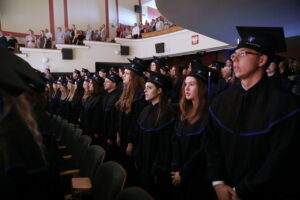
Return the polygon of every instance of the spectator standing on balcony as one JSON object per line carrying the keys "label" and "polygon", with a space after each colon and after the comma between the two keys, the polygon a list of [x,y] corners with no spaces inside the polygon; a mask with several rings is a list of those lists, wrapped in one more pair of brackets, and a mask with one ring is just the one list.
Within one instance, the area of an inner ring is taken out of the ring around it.
{"label": "spectator standing on balcony", "polygon": [[106,28],[104,23],[101,28],[100,34],[101,40],[102,41],[106,41],[106,37],[107,39],[106,34]]}
{"label": "spectator standing on balcony", "polygon": [[26,44],[25,42],[25,47],[30,48],[36,48],[36,36],[34,36],[34,34],[33,30],[29,29],[28,32],[28,34],[25,38]]}
{"label": "spectator standing on balcony", "polygon": [[144,27],[144,32],[149,32],[150,28],[150,25],[148,21],[146,19]]}
{"label": "spectator standing on balcony", "polygon": [[40,35],[37,41],[37,44],[38,48],[45,48],[46,46],[47,38],[46,38],[44,30],[41,30],[40,33]]}
{"label": "spectator standing on balcony", "polygon": [[138,23],[134,23],[134,25],[132,29],[132,38],[137,39],[139,37],[140,33],[140,29],[137,24]]}
{"label": "spectator standing on balcony", "polygon": [[62,32],[62,28],[60,27],[58,27],[57,30],[56,37],[55,38],[56,44],[64,44],[65,42],[65,33]]}
{"label": "spectator standing on balcony", "polygon": [[70,29],[67,27],[65,27],[64,37],[65,39],[65,44],[70,44],[71,42],[72,35]]}
{"label": "spectator standing on balcony", "polygon": [[70,41],[72,42],[74,39],[75,35],[77,32],[77,30],[75,24],[72,24],[72,27],[70,33],[71,31],[71,36]]}
{"label": "spectator standing on balcony", "polygon": [[14,52],[18,51],[18,42],[12,34],[9,34],[8,39],[8,43],[7,41],[8,45],[8,49],[11,51],[15,51]]}
{"label": "spectator standing on balcony", "polygon": [[52,48],[52,37],[53,37],[51,32],[49,32],[49,31],[46,27],[45,29],[45,35],[47,39],[46,46],[46,48]]}
{"label": "spectator standing on balcony", "polygon": [[149,32],[155,31],[156,29],[155,24],[156,26],[156,20],[154,19],[153,18],[150,24]]}
{"label": "spectator standing on balcony", "polygon": [[5,37],[1,31],[0,32],[0,48],[7,48],[8,46],[7,42],[7,38]]}
{"label": "spectator standing on balcony", "polygon": [[163,30],[164,28],[164,24],[160,16],[159,18],[158,16],[157,21],[155,25],[156,31]]}
{"label": "spectator standing on balcony", "polygon": [[85,35],[86,39],[87,40],[92,40],[93,36],[93,31],[90,24],[87,25],[86,36]]}

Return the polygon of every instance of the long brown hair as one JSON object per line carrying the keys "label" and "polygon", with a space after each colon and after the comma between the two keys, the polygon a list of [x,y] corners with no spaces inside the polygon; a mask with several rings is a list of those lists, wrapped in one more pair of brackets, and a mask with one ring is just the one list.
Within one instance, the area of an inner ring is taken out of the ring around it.
{"label": "long brown hair", "polygon": [[130,79],[128,84],[124,84],[123,92],[122,93],[120,98],[116,103],[116,107],[120,109],[121,111],[126,113],[127,114],[132,111],[131,110],[132,104],[135,96],[138,91],[143,91],[144,85],[145,87],[145,82],[143,78],[138,75],[130,70]]}
{"label": "long brown hair", "polygon": [[206,113],[208,106],[208,102],[207,85],[206,85],[201,81],[196,78],[195,77],[198,89],[198,97],[195,102],[195,106],[191,100],[187,100],[185,97],[185,81],[182,85],[181,96],[179,103],[181,113],[180,116],[181,120],[186,120],[191,124],[195,123],[198,119],[202,118],[205,113]]}

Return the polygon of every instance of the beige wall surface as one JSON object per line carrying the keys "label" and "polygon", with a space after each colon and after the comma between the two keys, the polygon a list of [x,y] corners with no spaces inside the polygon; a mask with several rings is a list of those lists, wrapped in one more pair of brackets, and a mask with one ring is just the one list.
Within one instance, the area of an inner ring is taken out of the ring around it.
{"label": "beige wall surface", "polygon": [[48,0],[0,0],[1,4],[0,3],[1,11],[1,24],[2,30],[14,32],[27,33],[28,29],[32,29],[36,35],[42,29],[50,27],[49,10],[49,4]]}
{"label": "beige wall surface", "polygon": [[116,0],[109,0],[109,32],[110,32],[109,36],[110,38],[108,39],[112,39],[115,38],[116,34],[116,29],[118,25],[117,24],[117,15]]}
{"label": "beige wall surface", "polygon": [[86,30],[87,25],[89,24],[91,25],[93,29],[98,29],[100,25],[105,24],[106,20],[105,7],[105,0],[68,0],[68,16],[69,26],[70,28],[72,24],[75,24],[77,28],[78,29],[82,30]]}
{"label": "beige wall surface", "polygon": [[121,24],[124,24],[132,26],[136,23],[138,22],[138,14],[134,12],[134,5],[138,5],[138,0],[119,0],[119,19]]}
{"label": "beige wall surface", "polygon": [[54,23],[55,33],[57,27],[61,27],[64,32],[64,1],[62,0],[53,0],[54,17]]}

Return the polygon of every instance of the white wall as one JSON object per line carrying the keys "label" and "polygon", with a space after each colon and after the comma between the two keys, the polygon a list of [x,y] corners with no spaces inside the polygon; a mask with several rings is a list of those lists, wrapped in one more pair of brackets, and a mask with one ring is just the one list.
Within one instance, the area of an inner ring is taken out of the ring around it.
{"label": "white wall", "polygon": [[91,24],[92,28],[94,29],[98,29],[100,25],[105,24],[106,20],[105,7],[105,0],[68,0],[68,18],[69,26],[70,28],[72,24],[75,24],[77,28],[78,29],[82,30],[86,30],[87,26],[87,24]]}
{"label": "white wall", "polygon": [[135,24],[133,23],[138,23],[138,14],[134,12],[134,5],[138,5],[138,0],[119,0],[118,5],[119,3],[119,22],[122,24],[133,26]]}
{"label": "white wall", "polygon": [[54,13],[54,19],[55,33],[57,27],[61,27],[64,32],[64,1],[62,0],[55,0],[53,1]]}
{"label": "white wall", "polygon": [[[72,72],[75,68],[79,68],[83,67],[88,69],[93,72],[95,69],[95,62],[107,62],[126,63],[128,62],[127,58],[139,57],[142,58],[152,58],[153,55],[160,56],[166,56],[185,55],[191,53],[195,53],[202,50],[209,51],[209,50],[224,49],[230,47],[227,44],[187,30],[184,30],[151,38],[141,39],[128,39],[116,38],[117,43],[86,41],[84,42],[86,46],[64,45],[58,45],[58,48],[73,48],[73,60],[62,60],[62,55],[60,50],[35,49],[25,48],[21,49],[23,58],[27,61],[35,68],[41,70],[44,64],[41,59],[45,57],[49,59],[49,65],[52,72]],[[164,42],[166,52],[158,55],[155,51],[155,43]],[[120,45],[127,45],[130,49],[130,56],[120,56]],[[191,45],[191,35],[199,35],[199,45]]]}
{"label": "white wall", "polygon": [[[230,46],[227,44],[222,42],[188,30],[179,31],[159,36],[136,40],[130,39],[116,38],[116,42],[122,45],[126,45],[130,46],[130,56],[136,56],[142,58],[149,58],[154,56],[152,55],[159,56],[173,56],[191,54],[198,52],[196,51],[223,49]],[[156,52],[155,45],[157,43],[161,43],[165,43],[165,53],[161,53],[157,54]],[[192,35],[199,35],[199,44],[195,45],[192,45]]]}
{"label": "white wall", "polygon": [[28,29],[32,29],[35,34],[39,34],[40,29],[48,28],[48,30],[50,26],[49,11],[49,7],[48,0],[1,0],[1,24],[2,30],[13,32],[27,33]]}
{"label": "white wall", "polygon": [[116,30],[118,25],[117,24],[117,15],[116,0],[109,0],[109,34],[110,32],[109,37],[109,39],[112,39],[116,37]]}

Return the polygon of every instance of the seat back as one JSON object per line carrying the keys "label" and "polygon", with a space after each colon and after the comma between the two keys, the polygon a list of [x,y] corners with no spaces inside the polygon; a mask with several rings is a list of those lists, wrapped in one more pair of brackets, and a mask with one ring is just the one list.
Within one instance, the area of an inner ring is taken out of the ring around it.
{"label": "seat back", "polygon": [[83,177],[90,177],[92,184],[93,182],[96,171],[103,162],[105,155],[105,151],[101,146],[97,145],[93,145],[89,146],[85,154],[82,158],[80,162],[80,176]]}
{"label": "seat back", "polygon": [[113,200],[119,192],[123,189],[126,178],[126,172],[124,168],[119,164],[113,161],[108,161],[110,162],[106,162],[99,167],[96,173],[96,174],[93,186],[92,195],[92,200]]}
{"label": "seat back", "polygon": [[133,186],[131,187],[129,187],[121,191],[117,196],[115,200],[154,200],[151,195],[146,192],[146,191],[139,187]]}

